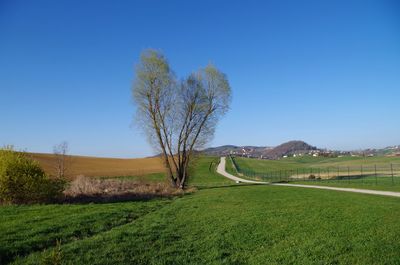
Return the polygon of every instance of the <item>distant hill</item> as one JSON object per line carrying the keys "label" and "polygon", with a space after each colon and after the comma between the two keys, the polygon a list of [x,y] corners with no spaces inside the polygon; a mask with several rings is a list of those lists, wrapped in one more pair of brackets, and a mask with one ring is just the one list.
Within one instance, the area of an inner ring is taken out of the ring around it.
{"label": "distant hill", "polygon": [[303,141],[290,141],[285,143],[284,143],[270,150],[266,151],[263,155],[263,157],[271,159],[277,159],[286,156],[297,154],[307,153],[311,151],[315,151],[319,150],[315,147],[308,144]]}
{"label": "distant hill", "polygon": [[261,147],[255,146],[241,146],[227,145],[205,149],[202,152],[208,155],[220,156],[225,155],[233,154],[242,156],[263,158],[272,159],[277,159],[282,157],[286,155],[292,155],[298,153],[306,153],[310,151],[317,151],[317,148],[306,143],[302,141],[290,141],[276,147],[272,147],[262,146]]}
{"label": "distant hill", "polygon": [[332,157],[347,155],[358,156],[400,156],[400,144],[379,149],[369,149],[350,151],[343,151],[320,149],[305,142],[296,140],[287,142],[275,147],[257,146],[243,146],[227,145],[209,148],[202,150],[201,152],[208,155],[219,156],[229,155],[229,154],[248,157],[268,159],[279,159],[286,156],[308,155]]}
{"label": "distant hill", "polygon": [[389,146],[384,148],[378,149],[367,149],[358,151],[354,151],[352,152],[353,154],[364,155],[375,155],[380,156],[378,155],[391,156],[400,156],[400,145],[397,145],[393,146]]}

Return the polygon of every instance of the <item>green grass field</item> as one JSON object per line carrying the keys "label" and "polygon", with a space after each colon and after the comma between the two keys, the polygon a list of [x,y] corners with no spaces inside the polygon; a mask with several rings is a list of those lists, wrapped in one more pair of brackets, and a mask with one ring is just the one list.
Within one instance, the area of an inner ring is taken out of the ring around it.
{"label": "green grass field", "polygon": [[336,169],[338,167],[345,171],[349,166],[351,170],[360,171],[361,164],[367,171],[372,171],[376,164],[378,171],[383,169],[390,170],[389,168],[390,164],[394,164],[396,172],[400,170],[400,157],[348,157],[350,156],[333,158],[318,157],[304,156],[306,157],[290,158],[285,158],[278,160],[265,160],[249,158],[236,157],[235,160],[241,170],[252,170],[256,172],[270,172],[282,170],[298,170],[314,168],[329,168]]}
{"label": "green grass field", "polygon": [[52,247],[55,245],[56,240],[61,240],[62,244],[67,244],[87,238],[125,224],[133,222],[134,220],[147,213],[158,209],[170,201],[165,199],[145,202],[115,203],[106,204],[58,205],[11,206],[6,206],[0,207],[0,264],[4,264],[18,256],[23,256],[30,253]]}
{"label": "green grass field", "polygon": [[226,172],[227,172],[233,175],[237,175],[237,171],[234,166],[233,163],[233,159],[231,157],[227,157],[226,159],[226,163],[225,168]]}
{"label": "green grass field", "polygon": [[199,188],[216,187],[218,186],[231,185],[233,182],[228,179],[222,177],[216,173],[216,168],[219,162],[219,157],[203,157],[195,159],[195,168],[191,169],[192,175],[189,179],[188,186],[195,186]]}
{"label": "green grass field", "polygon": [[377,190],[392,191],[396,191],[400,192],[400,178],[396,177],[392,182],[392,177],[386,177],[378,176],[377,179],[374,177],[366,177],[358,179],[354,179],[350,178],[351,179],[335,180],[314,180],[298,181],[294,180],[289,183],[300,184],[330,186],[349,188],[357,188]]}
{"label": "green grass field", "polygon": [[[342,157],[334,158],[314,157],[306,156],[308,157],[288,158],[277,160],[264,160],[236,157],[234,159],[240,170],[239,171],[249,178],[274,182],[287,181],[304,184],[312,184],[345,187],[367,188],[374,189],[400,191],[400,157]],[[317,180],[308,179],[312,174]],[[392,174],[392,167],[393,169],[393,177]]]}
{"label": "green grass field", "polygon": [[0,264],[37,264],[54,249],[56,239],[61,239],[61,250],[62,264],[400,264],[400,221],[400,204],[398,198],[320,190],[285,187],[250,185],[237,185],[213,172],[217,158],[200,158],[191,178],[191,185],[197,185],[201,187],[197,192],[172,199],[155,199],[147,201],[96,204],[11,206],[0,206]]}

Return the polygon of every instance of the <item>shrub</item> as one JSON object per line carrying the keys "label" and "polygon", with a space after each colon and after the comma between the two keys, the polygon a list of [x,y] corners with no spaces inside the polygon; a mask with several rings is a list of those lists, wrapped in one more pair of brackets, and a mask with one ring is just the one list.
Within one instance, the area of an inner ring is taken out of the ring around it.
{"label": "shrub", "polygon": [[64,188],[65,181],[59,179],[55,180],[49,179],[48,177],[38,163],[24,154],[25,153],[16,152],[10,148],[0,149],[0,201],[10,203],[46,202],[54,199],[61,195]]}

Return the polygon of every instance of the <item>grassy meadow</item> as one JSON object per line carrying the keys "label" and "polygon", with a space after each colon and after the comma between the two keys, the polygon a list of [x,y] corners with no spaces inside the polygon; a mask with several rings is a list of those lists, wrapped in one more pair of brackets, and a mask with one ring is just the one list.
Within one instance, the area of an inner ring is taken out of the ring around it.
{"label": "grassy meadow", "polygon": [[159,199],[159,200],[124,203],[94,204],[39,205],[15,206],[0,206],[0,264],[5,264],[19,256],[23,256],[38,251],[48,248],[54,247],[56,240],[60,240],[64,245],[87,238],[125,224],[130,223],[141,216],[157,209],[158,209],[170,201]]}
{"label": "grassy meadow", "polygon": [[252,170],[256,172],[270,172],[284,170],[299,170],[312,168],[316,169],[321,168],[331,168],[333,169],[339,167],[345,170],[348,166],[352,170],[356,169],[360,170],[361,164],[365,168],[369,170],[373,168],[376,165],[378,169],[388,168],[391,164],[395,165],[397,171],[400,164],[400,157],[387,157],[383,156],[367,157],[356,157],[346,156],[333,158],[321,157],[304,156],[302,157],[295,157],[283,158],[279,160],[270,160],[238,157],[236,157],[235,161],[241,170]]}
{"label": "grassy meadow", "polygon": [[[234,160],[240,171],[245,177],[253,179],[275,182],[288,181],[296,183],[358,188],[363,188],[385,190],[400,191],[400,157],[386,157],[382,156],[376,157],[343,157],[331,158],[304,156],[306,157],[289,158],[285,158],[278,160],[265,160],[239,157],[235,157]],[[313,179],[309,178],[313,175]]]}
{"label": "grassy meadow", "polygon": [[[215,173],[218,157],[201,157],[193,169],[189,185],[199,187],[196,192],[171,198],[156,198],[138,201],[110,203],[34,205],[26,206],[0,206],[0,264],[39,264],[55,256],[63,264],[398,264],[400,257],[400,222],[400,204],[398,198],[332,191],[273,186],[236,184]],[[56,247],[56,240],[61,241],[60,249]]]}
{"label": "grassy meadow", "polygon": [[358,188],[375,190],[392,191],[400,192],[400,178],[398,177],[390,178],[392,177],[385,177],[380,176],[376,177],[367,177],[356,179],[348,178],[350,179],[334,180],[328,180],[324,179],[318,180],[296,180],[290,181],[290,183],[297,184],[317,185],[322,186],[330,186],[348,188]]}

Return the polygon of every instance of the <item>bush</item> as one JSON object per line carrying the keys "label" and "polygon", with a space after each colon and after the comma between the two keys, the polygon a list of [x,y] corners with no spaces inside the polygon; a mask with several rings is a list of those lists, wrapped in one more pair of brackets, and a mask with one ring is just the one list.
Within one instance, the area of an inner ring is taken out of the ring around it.
{"label": "bush", "polygon": [[0,149],[0,201],[8,203],[18,203],[41,202],[45,202],[53,200],[62,195],[63,190],[65,185],[64,181],[59,179],[53,180],[48,177],[38,163],[23,153],[13,151],[10,147],[4,149]]}

